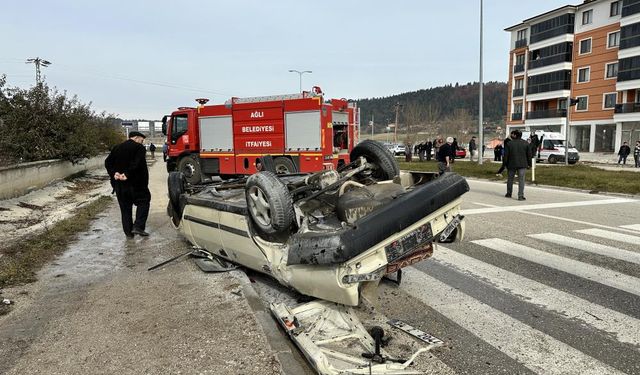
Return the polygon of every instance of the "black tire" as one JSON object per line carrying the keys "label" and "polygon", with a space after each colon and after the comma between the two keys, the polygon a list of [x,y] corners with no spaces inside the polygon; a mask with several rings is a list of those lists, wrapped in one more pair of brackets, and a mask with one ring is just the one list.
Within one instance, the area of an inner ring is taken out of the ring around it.
{"label": "black tire", "polygon": [[189,155],[181,158],[178,164],[178,172],[181,172],[188,183],[193,184],[197,184],[201,183],[202,175],[199,163],[195,156]]}
{"label": "black tire", "polygon": [[184,208],[181,203],[180,197],[185,191],[185,182],[183,174],[180,172],[169,172],[167,183],[168,187],[169,203],[171,210],[169,210],[169,214],[176,225],[180,222]]}
{"label": "black tire", "polygon": [[273,235],[282,234],[289,231],[294,219],[293,202],[288,190],[284,184],[274,173],[267,171],[263,171],[252,175],[248,178],[245,187],[245,193],[249,214],[258,229],[265,234]]}
{"label": "black tire", "polygon": [[295,165],[292,160],[286,157],[276,157],[274,160],[274,165],[276,174],[289,174],[296,173],[297,169]]}
{"label": "black tire", "polygon": [[577,163],[577,161],[569,161],[568,163],[571,165],[573,165]]}
{"label": "black tire", "polygon": [[548,159],[548,162],[551,164],[556,164],[558,160],[556,156],[554,155],[550,155]]}
{"label": "black tire", "polygon": [[379,180],[388,180],[392,179],[399,174],[399,167],[397,161],[394,156],[390,154],[384,146],[378,142],[370,140],[364,140],[354,147],[350,154],[350,160],[353,161],[362,155],[371,164],[373,165],[373,169],[371,172],[371,176]]}

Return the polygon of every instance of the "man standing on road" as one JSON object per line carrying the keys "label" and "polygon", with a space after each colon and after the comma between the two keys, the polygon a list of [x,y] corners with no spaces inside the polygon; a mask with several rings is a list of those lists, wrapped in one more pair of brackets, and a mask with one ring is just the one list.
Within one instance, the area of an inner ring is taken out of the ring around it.
{"label": "man standing on road", "polygon": [[[151,195],[148,188],[149,176],[145,156],[147,151],[143,145],[145,136],[137,131],[131,131],[129,135],[129,139],[113,148],[111,152],[105,161],[105,166],[111,179],[111,183],[115,190],[120,209],[123,229],[126,237],[133,238],[135,234],[145,237],[149,235],[145,230],[147,218],[149,213]],[[134,204],[136,208],[135,223],[132,218]]]}
{"label": "man standing on road", "polygon": [[453,137],[447,137],[447,142],[438,148],[438,152],[436,156],[438,161],[438,169],[441,176],[446,172],[451,172],[451,164],[452,160],[451,156],[453,151]]}
{"label": "man standing on road", "polygon": [[640,168],[640,141],[639,139],[636,143],[634,150],[634,156],[635,166],[636,168]]}
{"label": "man standing on road", "polygon": [[475,137],[476,136],[473,136],[470,141],[468,146],[470,157],[470,161],[473,161],[473,157],[475,152],[477,148]]}
{"label": "man standing on road", "polygon": [[504,163],[506,166],[508,171],[507,190],[505,197],[512,197],[513,182],[516,172],[518,175],[519,183],[518,190],[518,200],[523,201],[527,199],[524,196],[525,179],[526,169],[531,167],[532,151],[529,143],[521,139],[523,133],[519,130],[515,130],[510,133],[511,141],[505,145]]}
{"label": "man standing on road", "polygon": [[623,163],[623,165],[626,165],[626,161],[628,156],[629,155],[631,150],[630,149],[627,142],[623,142],[623,144],[620,148],[618,153],[619,157],[618,164]]}

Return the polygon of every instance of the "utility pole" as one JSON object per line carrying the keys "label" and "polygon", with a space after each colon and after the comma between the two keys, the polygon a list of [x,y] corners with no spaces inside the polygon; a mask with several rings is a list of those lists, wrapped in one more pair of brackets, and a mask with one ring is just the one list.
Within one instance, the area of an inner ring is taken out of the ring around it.
{"label": "utility pole", "polygon": [[41,71],[40,67],[48,67],[52,63],[48,61],[38,57],[34,58],[27,59],[25,63],[29,64],[31,63],[35,65],[35,71],[36,85],[40,85],[42,82]]}
{"label": "utility pole", "polygon": [[480,41],[479,64],[479,132],[478,155],[479,155],[478,162],[479,165],[482,165],[483,159],[483,148],[484,144],[483,133],[483,0],[480,0]]}
{"label": "utility pole", "polygon": [[374,136],[374,115],[372,115],[370,124],[371,126],[371,130],[372,140]]}
{"label": "utility pole", "polygon": [[399,111],[400,109],[403,105],[398,102],[395,105],[395,117],[394,136],[394,143],[397,143],[397,130],[399,123],[398,124],[399,118]]}

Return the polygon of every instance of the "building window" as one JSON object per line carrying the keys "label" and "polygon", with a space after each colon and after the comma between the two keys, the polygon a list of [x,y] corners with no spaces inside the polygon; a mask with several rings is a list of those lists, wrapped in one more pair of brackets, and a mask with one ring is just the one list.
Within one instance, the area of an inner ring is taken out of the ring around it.
{"label": "building window", "polygon": [[592,22],[593,10],[587,10],[582,13],[582,25],[584,25],[591,24]]}
{"label": "building window", "polygon": [[591,51],[591,38],[587,38],[589,39],[584,39],[580,41],[580,54],[584,54],[592,52]]}
{"label": "building window", "polygon": [[523,106],[522,102],[517,102],[519,103],[514,103],[514,106],[513,113],[522,113]]}
{"label": "building window", "polygon": [[517,32],[517,39],[515,40],[523,40],[527,38],[527,29],[522,29]]}
{"label": "building window", "polygon": [[618,47],[620,43],[620,31],[616,31],[608,34],[608,38],[607,47],[608,48]]}
{"label": "building window", "polygon": [[516,55],[516,58],[515,65],[524,65],[525,61],[525,55],[523,54],[518,54],[520,55]]}
{"label": "building window", "polygon": [[606,93],[604,94],[603,107],[605,109],[611,109],[615,108],[615,106],[617,98],[617,93],[613,92],[615,93]]}
{"label": "building window", "polygon": [[523,89],[523,81],[525,80],[521,79],[516,79],[515,82],[515,87],[513,88],[518,89]]}
{"label": "building window", "polygon": [[578,71],[578,83],[589,82],[590,78],[590,67],[585,67],[587,68],[579,68]]}
{"label": "building window", "polygon": [[576,105],[576,111],[586,111],[588,107],[588,96],[580,96],[576,98],[578,101]]}
{"label": "building window", "polygon": [[616,78],[618,73],[618,63],[616,62],[612,63],[610,63],[606,64],[606,74],[605,78]]}
{"label": "building window", "polygon": [[610,15],[611,17],[620,15],[620,10],[621,6],[620,1],[615,1],[611,3],[610,8]]}

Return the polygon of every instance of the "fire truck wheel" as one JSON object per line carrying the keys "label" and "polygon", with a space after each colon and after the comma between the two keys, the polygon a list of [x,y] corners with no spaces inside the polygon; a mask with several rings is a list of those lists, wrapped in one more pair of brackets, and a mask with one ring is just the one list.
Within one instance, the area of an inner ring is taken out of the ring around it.
{"label": "fire truck wheel", "polygon": [[201,173],[200,167],[198,162],[194,156],[185,156],[179,161],[178,170],[180,172],[182,172],[187,182],[191,184],[196,184],[200,183],[202,178]]}
{"label": "fire truck wheel", "polygon": [[275,169],[277,174],[287,174],[296,173],[297,169],[293,161],[288,158],[284,157],[277,157],[274,159]]}
{"label": "fire truck wheel", "polygon": [[180,202],[180,197],[185,191],[185,183],[183,174],[180,172],[169,172],[167,183],[168,187],[169,203],[173,214],[174,214],[172,218],[175,224],[177,225],[181,219],[184,206],[183,208]]}
{"label": "fire truck wheel", "polygon": [[289,231],[294,218],[293,204],[292,199],[287,188],[284,184],[274,173],[267,171],[263,171],[252,175],[246,180],[245,193],[249,213],[253,221],[259,229],[265,234],[281,234]]}
{"label": "fire truck wheel", "polygon": [[354,147],[350,154],[350,159],[353,161],[362,155],[372,166],[371,176],[379,180],[388,180],[392,179],[399,174],[399,167],[395,158],[381,143],[370,140],[364,140]]}

